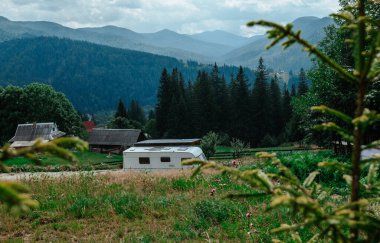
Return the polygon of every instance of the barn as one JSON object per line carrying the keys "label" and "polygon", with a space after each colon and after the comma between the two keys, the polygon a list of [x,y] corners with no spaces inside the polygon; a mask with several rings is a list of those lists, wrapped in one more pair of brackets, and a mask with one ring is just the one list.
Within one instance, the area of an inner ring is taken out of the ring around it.
{"label": "barn", "polygon": [[98,128],[94,128],[90,134],[87,140],[91,151],[99,152],[104,153],[114,153],[121,154],[123,150],[124,150],[132,146],[136,143],[145,139],[145,135],[138,129],[112,129]]}
{"label": "barn", "polygon": [[14,136],[8,141],[11,143],[11,147],[16,148],[28,147],[32,145],[36,139],[41,139],[44,141],[50,141],[57,138],[64,136],[66,134],[63,132],[58,130],[58,128],[56,124],[52,122],[46,123],[37,123],[19,124],[16,131]]}

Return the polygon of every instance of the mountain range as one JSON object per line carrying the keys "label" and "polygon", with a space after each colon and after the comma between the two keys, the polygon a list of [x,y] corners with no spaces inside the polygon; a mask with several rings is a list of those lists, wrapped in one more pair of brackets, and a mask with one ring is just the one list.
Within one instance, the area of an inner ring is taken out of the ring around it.
{"label": "mountain range", "polygon": [[[241,65],[253,68],[257,65],[259,57],[263,57],[267,64],[276,70],[298,70],[302,67],[309,68],[312,64],[309,57],[298,46],[294,46],[284,51],[281,46],[277,46],[268,51],[264,48],[269,42],[265,36],[254,36],[250,38],[236,35],[221,30],[211,31],[190,35],[182,34],[166,29],[153,33],[138,33],[128,29],[114,26],[108,26],[92,28],[81,28],[75,29],[63,26],[56,23],[44,21],[12,21],[4,17],[0,17],[0,42],[14,39],[36,37],[56,37],[89,42],[119,48],[139,51],[172,57],[185,61],[192,60],[202,63],[214,63],[232,65]],[[333,23],[333,19],[327,18],[307,17],[303,17],[295,20],[293,24],[296,30],[301,30],[303,37],[310,40],[315,44],[324,37],[324,33],[323,28]]]}

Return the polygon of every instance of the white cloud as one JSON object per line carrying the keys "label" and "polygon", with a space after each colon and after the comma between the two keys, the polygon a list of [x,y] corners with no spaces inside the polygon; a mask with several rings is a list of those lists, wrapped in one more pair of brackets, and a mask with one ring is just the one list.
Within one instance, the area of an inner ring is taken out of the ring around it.
{"label": "white cloud", "polygon": [[263,29],[250,28],[244,27],[247,22],[254,19],[267,19],[279,22],[290,22],[301,16],[312,16],[323,17],[339,8],[338,0],[216,0],[212,1],[196,0],[33,0],[0,0],[0,7],[4,16],[12,20],[30,21],[43,20],[56,22],[71,27],[75,27],[114,25],[131,29],[138,32],[153,32],[166,28],[183,33],[197,33],[202,31],[219,29],[248,36],[263,32]]}

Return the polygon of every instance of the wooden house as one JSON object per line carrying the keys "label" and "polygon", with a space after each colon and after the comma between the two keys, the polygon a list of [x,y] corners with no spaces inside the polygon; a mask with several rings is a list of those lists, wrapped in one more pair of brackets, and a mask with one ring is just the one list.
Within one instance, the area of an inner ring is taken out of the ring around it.
{"label": "wooden house", "polygon": [[28,147],[32,145],[36,139],[41,139],[44,141],[50,141],[57,138],[64,136],[66,134],[63,132],[58,130],[58,128],[56,124],[52,122],[47,123],[41,123],[19,124],[15,134],[9,141],[11,143],[11,147],[16,148]]}
{"label": "wooden house", "polygon": [[136,129],[112,129],[98,128],[94,128],[90,134],[87,140],[90,147],[90,150],[98,152],[107,153],[116,153],[121,154],[123,150],[124,150],[132,146],[136,143],[145,139],[145,135],[140,130]]}

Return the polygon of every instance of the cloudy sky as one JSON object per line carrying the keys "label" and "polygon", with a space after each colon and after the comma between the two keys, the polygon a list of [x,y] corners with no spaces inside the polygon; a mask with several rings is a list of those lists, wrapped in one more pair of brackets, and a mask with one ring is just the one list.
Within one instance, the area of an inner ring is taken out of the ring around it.
{"label": "cloudy sky", "polygon": [[69,27],[92,27],[108,25],[114,25],[130,29],[137,32],[154,32],[166,28],[182,33],[191,34],[209,30],[214,30],[218,29],[245,36],[249,36],[264,32],[259,29],[246,28],[245,23],[250,20],[267,19],[285,23],[302,16],[312,16],[323,17],[339,9],[338,0],[78,0],[77,0],[0,0],[1,15],[11,20],[26,21],[32,21],[43,20],[56,22]]}

